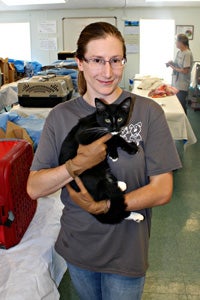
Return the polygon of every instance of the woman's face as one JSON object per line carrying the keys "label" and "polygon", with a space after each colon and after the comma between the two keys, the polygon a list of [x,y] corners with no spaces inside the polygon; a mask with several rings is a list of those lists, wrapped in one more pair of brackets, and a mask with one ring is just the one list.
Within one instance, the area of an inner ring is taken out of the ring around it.
{"label": "woman's face", "polygon": [[87,45],[85,56],[84,55],[85,60],[78,60],[79,71],[83,71],[84,75],[87,85],[87,90],[86,95],[91,99],[97,97],[105,99],[114,101],[121,94],[121,90],[118,85],[122,78],[124,66],[115,68],[108,62],[99,66],[94,64],[90,59],[93,58],[104,59],[102,60],[108,61],[112,58],[123,59],[123,46],[121,41],[115,37],[109,35],[105,38],[101,38],[96,40],[91,40]]}
{"label": "woman's face", "polygon": [[179,50],[181,48],[181,44],[182,44],[180,41],[176,40],[176,46]]}

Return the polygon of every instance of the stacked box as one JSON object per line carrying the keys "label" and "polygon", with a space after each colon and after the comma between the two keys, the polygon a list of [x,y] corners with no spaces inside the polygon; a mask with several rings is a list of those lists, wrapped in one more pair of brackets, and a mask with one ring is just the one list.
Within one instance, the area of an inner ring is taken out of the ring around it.
{"label": "stacked box", "polygon": [[33,157],[33,150],[31,145],[26,140],[16,140],[13,139],[9,140],[1,140],[0,143],[0,248],[7,249],[19,243],[30,223],[35,213],[37,205],[37,201],[32,200],[28,195],[26,191],[26,188],[29,171]]}
{"label": "stacked box", "polygon": [[2,79],[3,84],[8,84],[9,82],[9,69],[8,62],[8,58],[2,59],[4,58],[0,58],[0,69],[2,74],[3,80]]}

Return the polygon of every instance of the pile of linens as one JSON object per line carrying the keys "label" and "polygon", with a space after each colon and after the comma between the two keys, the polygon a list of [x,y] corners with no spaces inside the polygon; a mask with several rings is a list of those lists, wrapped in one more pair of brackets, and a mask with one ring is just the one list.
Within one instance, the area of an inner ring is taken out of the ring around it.
{"label": "pile of linens", "polygon": [[146,76],[141,79],[141,83],[136,87],[139,89],[146,90],[150,90],[148,94],[149,97],[155,98],[159,98],[163,97],[170,96],[177,94],[178,90],[170,85],[164,83],[162,79],[155,77]]}
{"label": "pile of linens", "polygon": [[159,98],[169,96],[175,95],[178,91],[176,88],[166,84],[163,84],[158,87],[154,89],[150,90],[150,92],[148,94],[149,97],[155,98]]}

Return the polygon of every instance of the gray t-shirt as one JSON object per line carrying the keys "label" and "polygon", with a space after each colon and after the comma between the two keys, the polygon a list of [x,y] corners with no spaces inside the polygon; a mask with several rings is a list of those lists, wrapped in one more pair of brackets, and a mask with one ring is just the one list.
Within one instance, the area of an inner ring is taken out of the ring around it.
{"label": "gray t-shirt", "polygon": [[[145,217],[144,221],[140,223],[125,220],[121,223],[116,225],[101,224],[93,216],[76,205],[70,198],[65,187],[62,189],[61,199],[65,205],[61,219],[61,229],[55,247],[56,251],[67,261],[84,269],[100,272],[114,273],[129,276],[137,277],[144,276],[148,266],[148,250],[151,222],[151,209],[144,209],[140,211]],[[172,171],[181,167],[180,161],[166,121],[164,113],[161,107],[152,100],[138,96],[136,96],[135,106],[129,124],[123,131],[122,135],[128,141],[135,141],[139,146],[138,154],[130,155],[119,149],[119,158],[117,162],[108,161],[114,175],[120,180],[126,182],[128,192],[148,184],[150,176]],[[94,112],[95,108],[89,105],[81,96],[70,101],[60,104],[52,110],[47,118],[31,169],[36,170],[55,167],[58,165],[58,158],[62,142],[67,134],[80,118]],[[124,90],[115,103],[119,103],[127,97],[133,95]]]}
{"label": "gray t-shirt", "polygon": [[190,83],[191,73],[193,61],[193,57],[192,52],[188,49],[184,51],[179,50],[177,53],[175,60],[175,64],[179,67],[177,68],[190,68],[190,72],[186,74],[185,74],[178,72],[174,73],[176,74],[173,78],[173,85],[179,90],[188,91]]}

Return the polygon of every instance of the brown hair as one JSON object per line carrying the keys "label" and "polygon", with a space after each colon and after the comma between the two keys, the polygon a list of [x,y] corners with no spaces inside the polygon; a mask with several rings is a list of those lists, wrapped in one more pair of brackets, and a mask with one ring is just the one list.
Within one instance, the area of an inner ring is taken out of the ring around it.
{"label": "brown hair", "polygon": [[[80,34],[79,38],[77,42],[77,47],[76,56],[79,60],[83,60],[86,50],[87,44],[92,40],[103,38],[104,38],[109,35],[113,36],[117,38],[122,42],[123,50],[123,57],[126,58],[126,49],[125,42],[120,31],[114,26],[109,23],[105,22],[96,22],[90,24],[84,28]],[[82,96],[83,95],[87,92],[87,87],[83,72],[79,70],[78,79],[78,86],[79,92]]]}
{"label": "brown hair", "polygon": [[189,41],[188,37],[184,34],[179,34],[177,37],[177,41],[182,43],[183,45],[188,47],[189,49]]}

